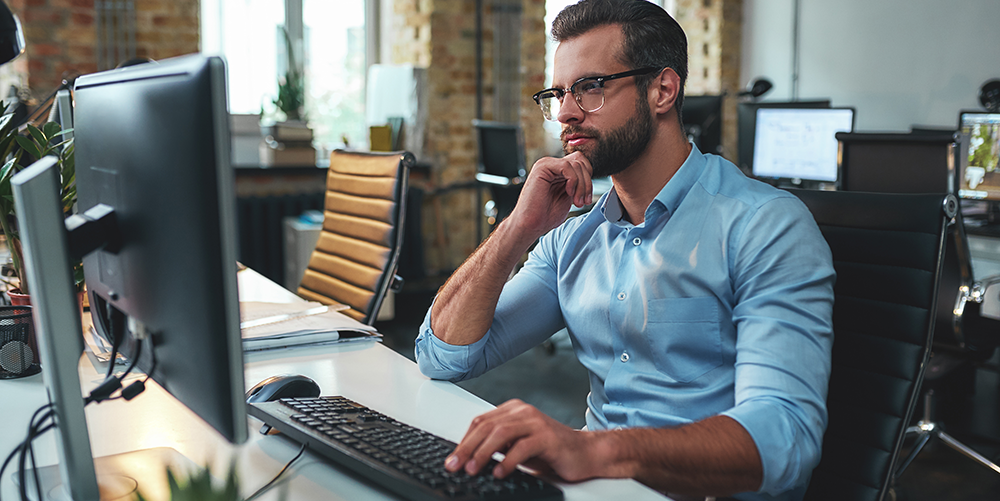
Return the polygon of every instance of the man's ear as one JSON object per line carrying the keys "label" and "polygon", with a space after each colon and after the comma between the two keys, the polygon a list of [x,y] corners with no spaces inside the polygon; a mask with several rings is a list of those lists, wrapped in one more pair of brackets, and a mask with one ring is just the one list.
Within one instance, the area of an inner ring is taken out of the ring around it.
{"label": "man's ear", "polygon": [[676,72],[670,68],[665,68],[651,82],[649,88],[651,95],[651,108],[655,114],[664,114],[668,112],[677,113],[674,111],[674,105],[680,90],[680,79]]}

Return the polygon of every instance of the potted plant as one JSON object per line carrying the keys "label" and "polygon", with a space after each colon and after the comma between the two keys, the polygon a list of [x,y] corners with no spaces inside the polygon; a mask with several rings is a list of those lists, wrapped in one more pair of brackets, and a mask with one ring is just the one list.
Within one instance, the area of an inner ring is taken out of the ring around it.
{"label": "potted plant", "polygon": [[[30,304],[30,299],[22,297],[30,294],[25,276],[23,256],[17,225],[11,182],[12,176],[35,160],[51,155],[57,157],[61,178],[60,196],[64,213],[70,213],[76,201],[74,150],[73,138],[63,139],[69,130],[63,131],[58,123],[50,122],[39,128],[29,124],[24,129],[25,135],[14,121],[12,113],[5,113],[0,119],[0,158],[3,162],[0,172],[0,226],[6,241],[19,287],[8,291],[14,304]],[[74,266],[75,282],[79,290],[83,283],[82,265],[77,262]]]}
{"label": "potted plant", "polygon": [[[231,465],[229,472],[223,485],[215,485],[210,470],[207,466],[192,473],[186,480],[180,479],[171,468],[167,468],[167,475],[171,501],[239,501],[243,499],[239,494],[235,465]],[[146,501],[141,491],[136,493],[136,501]]]}

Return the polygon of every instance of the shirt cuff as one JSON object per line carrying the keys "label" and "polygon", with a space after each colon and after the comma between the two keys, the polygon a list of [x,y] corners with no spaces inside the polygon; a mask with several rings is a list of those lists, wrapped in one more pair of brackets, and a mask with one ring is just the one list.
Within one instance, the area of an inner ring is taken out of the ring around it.
{"label": "shirt cuff", "polygon": [[809,478],[812,470],[817,464],[819,455],[818,448],[811,445],[811,438],[802,435],[789,416],[782,412],[776,412],[775,408],[779,403],[768,401],[747,401],[723,413],[738,422],[749,433],[759,452],[763,470],[763,480],[759,492],[774,494],[785,492]]}
{"label": "shirt cuff", "polygon": [[483,338],[469,345],[456,345],[450,344],[438,338],[433,332],[431,325],[431,312],[433,305],[428,310],[415,343],[415,357],[421,372],[425,375],[434,379],[443,379],[453,381],[464,380],[475,376],[484,371],[481,367],[477,373],[478,366],[482,365],[483,355],[489,336],[488,332]]}

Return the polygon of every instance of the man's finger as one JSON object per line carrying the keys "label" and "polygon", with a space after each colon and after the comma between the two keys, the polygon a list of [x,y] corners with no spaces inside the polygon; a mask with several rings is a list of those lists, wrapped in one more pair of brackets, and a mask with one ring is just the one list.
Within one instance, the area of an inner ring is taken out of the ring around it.
{"label": "man's finger", "polygon": [[474,418],[464,436],[456,448],[445,460],[445,468],[450,471],[457,471],[465,465],[486,438],[493,425],[492,423],[497,420],[503,420],[509,413],[510,406],[505,403],[495,409]]}
{"label": "man's finger", "polygon": [[481,442],[466,465],[466,472],[471,475],[479,472],[490,460],[495,452],[506,453],[511,444],[515,444],[524,437],[531,434],[534,427],[530,422],[504,420],[506,421],[495,422],[485,440]]}
{"label": "man's finger", "polygon": [[539,456],[547,449],[545,441],[540,435],[536,434],[524,437],[512,444],[505,453],[505,459],[495,466],[492,472],[495,477],[500,478],[504,478],[516,469],[517,465],[522,464],[535,457]]}
{"label": "man's finger", "polygon": [[[495,409],[474,418],[468,430],[454,451],[445,460],[445,468],[450,471],[457,471],[466,465],[487,439],[492,432],[499,424],[511,422],[516,414],[525,408],[530,406],[517,399],[513,399],[501,404]],[[496,448],[483,457],[478,457],[476,463],[470,466],[477,471],[489,461],[491,455],[509,442],[505,442],[495,446]]]}
{"label": "man's finger", "polygon": [[592,190],[592,168],[586,157],[581,152],[575,152],[565,158],[572,164],[576,186],[571,195],[574,205],[583,206],[589,203],[590,193]]}

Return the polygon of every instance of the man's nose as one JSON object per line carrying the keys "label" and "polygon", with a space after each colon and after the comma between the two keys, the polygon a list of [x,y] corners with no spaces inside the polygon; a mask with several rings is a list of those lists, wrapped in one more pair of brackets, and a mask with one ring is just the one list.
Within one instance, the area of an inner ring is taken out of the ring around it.
{"label": "man's nose", "polygon": [[556,118],[560,122],[565,124],[581,122],[584,118],[584,112],[571,94],[566,94],[560,107]]}

